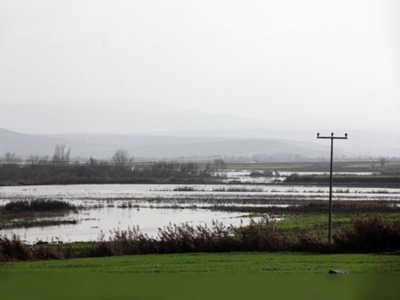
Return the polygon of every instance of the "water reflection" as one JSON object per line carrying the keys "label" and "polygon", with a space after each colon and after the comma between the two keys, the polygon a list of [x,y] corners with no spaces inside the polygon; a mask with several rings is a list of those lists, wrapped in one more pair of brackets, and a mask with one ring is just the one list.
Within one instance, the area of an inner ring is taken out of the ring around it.
{"label": "water reflection", "polygon": [[[66,225],[38,228],[7,230],[0,231],[0,234],[9,234],[13,232],[19,235],[28,242],[34,242],[38,240],[49,241],[53,238],[66,242],[96,240],[101,232],[105,233],[106,238],[110,236],[110,230],[119,228],[123,230],[138,225],[143,233],[155,235],[158,229],[173,223],[178,224],[188,222],[193,225],[206,224],[211,225],[212,220],[218,220],[227,225],[231,224],[235,226],[240,225],[242,213],[220,212],[204,209],[215,205],[256,206],[267,206],[272,204],[267,201],[273,201],[273,205],[286,205],[283,201],[320,200],[327,200],[328,187],[273,185],[166,185],[135,185],[129,184],[123,185],[63,185],[41,186],[0,187],[0,206],[12,200],[29,199],[50,199],[67,201],[75,205],[85,207],[79,213],[65,216],[64,219],[69,220],[73,219],[78,221],[78,225]],[[385,200],[400,201],[400,189],[356,188],[349,188],[334,188],[334,199],[341,200]],[[249,222],[246,217],[243,222]]]}
{"label": "water reflection", "polygon": [[227,225],[239,226],[241,222],[248,223],[248,218],[242,219],[243,214],[237,213],[218,212],[201,209],[165,209],[143,208],[130,208],[124,209],[108,207],[104,208],[85,210],[78,213],[65,216],[64,219],[74,219],[78,220],[78,225],[66,225],[46,227],[22,229],[6,230],[0,231],[0,233],[9,235],[13,233],[18,234],[24,240],[30,243],[36,242],[40,240],[49,242],[54,241],[72,242],[79,241],[97,241],[102,232],[107,240],[112,235],[111,231],[118,229],[125,230],[129,227],[139,226],[141,232],[156,237],[158,229],[167,226],[171,223],[177,224],[188,223],[191,225],[204,225],[211,226],[214,219]]}
{"label": "water reflection", "polygon": [[[240,171],[231,171],[223,172],[223,174],[227,179],[224,180],[225,183],[235,183],[235,182],[239,183],[258,184],[262,183],[266,184],[276,182],[282,182],[289,176],[294,174],[303,175],[327,175],[330,173],[328,172],[286,172],[284,171],[274,172],[275,176],[250,177],[251,172],[261,172],[263,171],[251,170],[253,171],[247,170],[242,170]],[[333,172],[334,175],[361,175],[363,176],[377,174],[373,172]]]}
{"label": "water reflection", "polygon": [[[150,184],[109,184],[105,185],[67,185],[0,187],[0,204],[4,204],[7,200],[47,198],[62,200],[82,200],[86,199],[99,200],[129,200],[186,199],[210,199],[258,197],[272,197],[293,195],[299,198],[302,197],[312,196],[310,200],[315,199],[315,196],[325,197],[328,192],[328,187],[310,186],[305,186],[297,185],[293,186],[287,185],[253,185],[249,184],[243,185],[224,185],[212,184],[202,185]],[[400,198],[400,189],[392,188],[391,189],[358,187],[354,188],[340,188],[338,187],[333,190],[334,194],[340,195],[343,199],[355,197],[364,200],[363,198],[391,199],[396,200]],[[185,188],[192,190],[190,191],[178,191]]]}

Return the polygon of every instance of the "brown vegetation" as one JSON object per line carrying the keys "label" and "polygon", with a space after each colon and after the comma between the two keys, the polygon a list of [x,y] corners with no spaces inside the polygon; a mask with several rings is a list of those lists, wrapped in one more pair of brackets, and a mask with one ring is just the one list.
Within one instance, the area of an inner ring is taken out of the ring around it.
{"label": "brown vegetation", "polygon": [[192,226],[187,224],[177,225],[170,225],[163,229],[159,229],[158,238],[152,238],[140,232],[138,228],[129,229],[125,231],[117,230],[113,232],[113,237],[107,241],[102,238],[99,242],[87,243],[81,247],[74,247],[73,244],[68,245],[56,244],[45,244],[29,245],[22,243],[18,236],[14,235],[10,238],[0,235],[0,261],[7,261],[49,259],[57,259],[77,257],[90,257],[158,253],[218,252],[253,251],[296,251],[318,253],[365,253],[390,252],[400,250],[400,222],[391,222],[380,216],[372,216],[363,218],[356,218],[349,227],[334,235],[334,243],[330,244],[315,237],[311,233],[300,230],[294,235],[287,235],[276,227],[276,223],[266,217],[259,222],[251,221],[249,226],[236,228],[228,227],[215,221],[211,227],[203,226]]}
{"label": "brown vegetation", "polygon": [[0,208],[4,213],[13,213],[34,212],[43,212],[66,211],[76,211],[76,207],[69,203],[63,201],[44,199],[37,199],[32,201],[22,200],[12,201],[6,204]]}

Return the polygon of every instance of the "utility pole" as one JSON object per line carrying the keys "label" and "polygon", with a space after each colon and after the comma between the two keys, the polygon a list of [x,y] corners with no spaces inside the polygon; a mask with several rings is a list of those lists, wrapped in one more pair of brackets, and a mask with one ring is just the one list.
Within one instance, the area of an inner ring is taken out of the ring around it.
{"label": "utility pole", "polygon": [[336,139],[347,139],[347,134],[346,132],[344,137],[334,137],[334,133],[331,133],[331,136],[322,136],[321,137],[319,133],[317,133],[317,138],[320,139],[330,139],[331,141],[330,163],[330,178],[329,199],[329,208],[328,229],[328,240],[329,244],[331,243],[332,223],[332,197],[333,167],[333,140]]}

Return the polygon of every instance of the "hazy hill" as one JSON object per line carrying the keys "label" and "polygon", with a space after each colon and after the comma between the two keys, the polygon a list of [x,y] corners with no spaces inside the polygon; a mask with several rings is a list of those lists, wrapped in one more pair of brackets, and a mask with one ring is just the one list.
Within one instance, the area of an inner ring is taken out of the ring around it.
{"label": "hazy hill", "polygon": [[264,120],[244,118],[237,116],[210,114],[194,111],[186,111],[161,107],[157,104],[145,103],[139,101],[129,102],[129,106],[123,101],[117,101],[113,103],[104,103],[98,102],[92,105],[76,102],[64,102],[56,104],[24,104],[20,103],[10,104],[0,104],[0,127],[19,132],[38,134],[81,133],[101,134],[105,133],[114,134],[147,134],[153,132],[159,132],[183,130],[195,130],[232,129],[263,127],[272,125]]}
{"label": "hazy hill", "polygon": [[[315,131],[283,131],[262,129],[256,130],[232,130],[169,132],[164,135],[120,135],[106,134],[42,135],[22,134],[0,128],[0,157],[7,152],[11,152],[26,158],[30,155],[52,156],[56,144],[65,144],[72,149],[71,156],[86,158],[92,157],[100,159],[109,159],[117,149],[123,148],[129,150],[131,154],[137,158],[148,159],[179,159],[184,157],[194,159],[209,158],[215,156],[251,158],[262,160],[299,160],[320,158],[329,156],[330,146],[329,140],[317,140]],[[383,134],[360,131],[350,131],[348,140],[335,141],[335,157],[340,158],[344,156],[348,158],[363,157],[400,157],[399,138],[393,134]],[[326,135],[328,132],[320,132]],[[341,135],[340,131],[336,134]]]}
{"label": "hazy hill", "polygon": [[400,129],[395,129],[391,132],[374,132],[349,128],[344,129],[337,125],[317,123],[303,120],[294,120],[290,122],[269,122],[265,120],[243,118],[237,116],[210,114],[193,111],[183,111],[174,107],[162,106],[150,102],[122,100],[113,102],[97,102],[93,104],[74,102],[64,102],[56,104],[0,104],[0,127],[10,130],[0,129],[0,157],[6,152],[14,152],[21,156],[38,155],[52,155],[56,144],[65,144],[72,148],[72,157],[91,157],[105,159],[110,158],[117,148],[127,148],[133,156],[148,159],[191,157],[202,158],[212,156],[261,157],[265,159],[278,159],[282,160],[312,158],[329,156],[329,140],[316,140],[316,132],[326,135],[333,131],[337,135],[349,134],[349,140],[335,142],[335,157],[364,157],[400,157]]}
{"label": "hazy hill", "polygon": [[[61,138],[36,135],[22,134],[0,128],[0,157],[4,155],[4,153],[8,152],[15,153],[19,156],[25,157],[25,158],[32,154],[33,155],[38,155],[42,156],[47,155],[52,155],[54,151],[55,145],[60,144],[66,144],[67,141]],[[84,144],[79,142],[72,142],[73,146],[77,148],[81,148]]]}
{"label": "hazy hill", "polygon": [[[123,148],[129,150],[132,155],[138,158],[153,159],[203,158],[216,156],[233,157],[247,157],[273,159],[288,159],[288,160],[328,156],[329,149],[324,146],[307,142],[303,142],[273,139],[247,138],[222,138],[155,136],[127,135],[31,135],[17,133],[2,129],[0,129],[0,153],[13,152],[25,158],[32,154],[39,155],[52,155],[56,144],[65,144],[72,149],[71,156],[76,157],[91,157],[105,159],[109,159],[116,149]],[[347,153],[338,149],[337,154],[343,155]]]}

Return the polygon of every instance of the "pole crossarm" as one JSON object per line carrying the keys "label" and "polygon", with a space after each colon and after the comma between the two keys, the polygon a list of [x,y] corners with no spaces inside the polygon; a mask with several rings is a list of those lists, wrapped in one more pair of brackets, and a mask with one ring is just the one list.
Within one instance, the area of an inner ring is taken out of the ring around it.
{"label": "pole crossarm", "polygon": [[320,139],[348,139],[347,133],[346,132],[344,137],[337,136],[334,136],[334,133],[331,133],[331,136],[320,136],[320,133],[317,133],[317,138]]}
{"label": "pole crossarm", "polygon": [[331,141],[330,165],[330,177],[329,198],[329,208],[328,229],[328,242],[331,243],[332,227],[332,193],[333,173],[333,140],[336,139],[348,139],[347,134],[346,132],[344,137],[338,136],[335,137],[333,132],[332,131],[331,136],[322,136],[321,137],[319,133],[317,133],[317,138],[320,139],[330,139]]}

